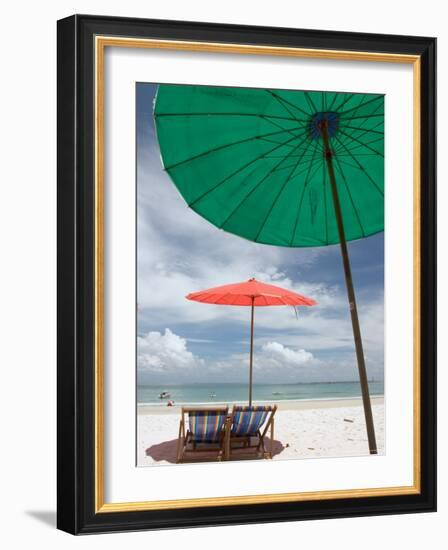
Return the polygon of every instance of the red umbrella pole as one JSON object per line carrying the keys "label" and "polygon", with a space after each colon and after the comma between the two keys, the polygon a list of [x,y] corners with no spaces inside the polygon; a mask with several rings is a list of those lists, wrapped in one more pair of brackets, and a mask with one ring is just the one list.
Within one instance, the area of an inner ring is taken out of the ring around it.
{"label": "red umbrella pole", "polygon": [[377,454],[377,448],[369,390],[361,335],[351,271],[339,198],[335,177],[332,159],[332,153],[329,142],[327,122],[321,120],[320,129],[323,139],[325,155],[332,192],[343,262],[347,291],[354,337],[360,382],[365,416],[370,454]]}
{"label": "red umbrella pole", "polygon": [[252,296],[251,313],[251,323],[250,346],[250,360],[249,383],[249,406],[253,405],[252,404],[252,391],[253,369],[253,347],[254,325],[254,302],[255,298]]}

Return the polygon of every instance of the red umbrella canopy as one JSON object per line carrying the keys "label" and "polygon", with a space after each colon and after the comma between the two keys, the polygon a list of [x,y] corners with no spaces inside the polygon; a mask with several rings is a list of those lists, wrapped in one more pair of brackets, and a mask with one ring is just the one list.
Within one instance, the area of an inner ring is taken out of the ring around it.
{"label": "red umbrella canopy", "polygon": [[188,294],[186,298],[190,300],[205,303],[221,305],[244,306],[309,306],[316,305],[316,302],[312,299],[274,285],[264,283],[253,278],[247,281],[220,286],[201,291]]}

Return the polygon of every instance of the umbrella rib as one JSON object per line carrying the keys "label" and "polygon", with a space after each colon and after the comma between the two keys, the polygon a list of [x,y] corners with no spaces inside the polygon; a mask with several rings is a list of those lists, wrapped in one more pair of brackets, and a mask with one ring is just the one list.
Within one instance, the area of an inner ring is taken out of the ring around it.
{"label": "umbrella rib", "polygon": [[[347,166],[354,168],[358,168],[358,166],[354,164],[352,164],[344,160],[339,159],[339,162]],[[338,158],[342,155],[335,155],[335,157],[337,156]],[[378,156],[373,154],[370,156]]]}
{"label": "umbrella rib", "polygon": [[383,157],[384,157],[384,154],[369,146],[370,143],[373,143],[379,141],[383,139],[383,137],[377,139],[372,141],[367,142],[363,142],[355,137],[354,137],[340,129],[339,128],[339,132],[346,136],[349,139],[356,142],[362,146]]}
{"label": "umbrella rib", "polygon": [[[361,101],[357,108],[355,110],[353,114],[353,116],[355,116],[357,112],[362,105],[364,105],[365,101],[364,101],[366,96],[364,96]],[[374,108],[373,113],[375,113],[382,104],[380,102],[376,108]],[[364,119],[360,124],[361,124],[361,126],[366,123],[367,119]],[[365,132],[361,132],[361,134],[357,136],[358,138],[365,134]],[[347,127],[347,125],[341,125],[341,127]],[[344,140],[343,138],[343,140],[345,144],[347,140],[346,139]]]}
{"label": "umbrella rib", "polygon": [[[361,128],[366,131],[368,131],[376,129],[378,126],[383,125],[384,125],[384,118],[381,120],[375,123],[374,124],[374,125],[368,128],[367,128],[363,125],[370,120],[367,118],[361,122],[360,125],[365,127]],[[372,114],[377,113],[375,112],[379,109],[375,109]],[[384,113],[380,113],[380,116],[384,117]],[[384,134],[384,130],[383,128],[383,132]],[[341,126],[344,127],[344,125]],[[346,119],[349,120],[351,119]]]}
{"label": "umbrella rib", "polygon": [[257,113],[216,113],[218,112],[212,113],[201,112],[197,113],[162,113],[154,114],[155,118],[168,117],[217,117],[221,116],[226,117],[230,116],[241,117],[273,118],[274,119],[288,120],[294,122],[307,122],[307,119],[297,119],[296,117],[292,118],[287,117],[278,115],[268,115]]}
{"label": "umbrella rib", "polygon": [[295,307],[295,306],[299,307],[300,306],[304,304],[295,304],[293,301],[293,300],[288,301],[288,297],[284,296],[279,297],[279,298],[284,305],[289,306]]}
{"label": "umbrella rib", "polygon": [[[300,171],[296,171],[296,172],[292,177],[291,175],[290,181],[294,180],[295,179],[302,174],[308,170],[308,165],[305,165]],[[318,158],[316,159],[311,159],[310,163],[311,162],[313,165],[317,160],[317,162],[321,162],[322,161]],[[289,165],[289,168],[293,166],[291,165]],[[279,171],[278,169],[277,171]]]}
{"label": "umbrella rib", "polygon": [[[285,128],[278,123],[273,121],[273,120],[266,119],[266,123],[267,122],[283,130],[292,134],[293,136],[293,130],[297,131],[302,129],[302,126],[298,126],[290,129]],[[261,118],[263,118],[262,116]]]}
{"label": "umbrella rib", "polygon": [[[254,240],[257,241],[267,222],[268,218],[269,218],[283,191],[291,179],[293,175],[303,156],[303,154],[301,158],[300,156],[294,165],[292,169],[282,186],[278,192],[268,211],[258,232]],[[312,143],[311,139],[303,153],[305,153],[308,149]]]}
{"label": "umbrella rib", "polygon": [[[383,98],[383,96],[381,95],[379,95],[369,100],[362,104],[363,108],[364,107],[373,102]],[[352,108],[346,111],[343,111],[339,113],[341,117],[344,117],[346,114],[357,110],[360,106],[359,105],[357,106]]]}
{"label": "umbrella rib", "polygon": [[[303,159],[306,152],[309,148],[313,141],[312,139],[308,138],[309,143],[306,146],[302,151],[302,152],[296,155],[290,154],[287,159],[295,158],[299,159],[292,164],[285,167],[275,169],[274,171],[278,172],[285,169],[294,168],[288,177],[288,181],[286,183],[295,177],[294,173],[298,166],[301,160]],[[305,138],[295,149],[299,148],[307,139]],[[295,151],[291,151],[292,154]]]}
{"label": "umbrella rib", "polygon": [[[383,117],[379,121],[369,128],[367,128],[363,125],[370,120],[370,116],[363,117],[358,128],[366,131],[373,130],[379,126],[380,124],[384,124],[384,113],[377,113],[378,109],[383,106],[381,103],[372,111],[371,116],[373,117],[378,116]],[[344,128],[347,126],[346,122],[350,122],[352,120],[359,120],[357,116],[352,118],[347,118],[341,126]]]}
{"label": "umbrella rib", "polygon": [[351,117],[341,119],[341,120],[346,121],[356,120],[361,119],[367,119],[380,117],[384,117],[384,113],[375,113],[377,114],[363,115],[362,115]]}
{"label": "umbrella rib", "polygon": [[328,107],[328,111],[331,112],[333,106],[339,94],[340,93],[334,92],[334,96],[329,106]]}
{"label": "umbrella rib", "polygon": [[295,173],[297,169],[299,164],[304,157],[304,156],[306,152],[309,148],[312,143],[312,141],[310,141],[310,142],[307,146],[303,151],[302,155],[298,156],[298,159],[294,166],[294,168],[288,178],[288,181],[291,181],[297,174],[293,174]]}
{"label": "umbrella rib", "polygon": [[[281,164],[289,157],[288,153],[285,157],[266,173],[260,181],[249,191],[235,208],[231,212],[219,226],[222,229],[233,215],[237,212],[242,205],[262,184],[275,170]],[[306,139],[310,139],[307,135],[303,141],[296,147],[298,148]]]}
{"label": "umbrella rib", "polygon": [[[360,129],[361,133],[356,136],[358,139],[364,135],[368,132],[375,130],[379,125],[384,124],[384,120],[383,118],[375,124],[370,128],[363,128],[361,129],[362,125],[363,127],[369,119],[364,118],[360,123],[359,131]],[[378,109],[378,108],[382,106],[381,102],[374,110],[372,113],[373,115]],[[341,124],[342,128],[347,127],[347,125],[342,125]],[[346,139],[341,140],[345,143],[346,143]],[[384,136],[384,129],[382,133]]]}
{"label": "umbrella rib", "polygon": [[298,120],[297,119],[294,114],[287,106],[282,100],[282,98],[270,90],[268,88],[266,91],[274,97],[274,98],[290,115],[294,117],[295,120]]}
{"label": "umbrella rib", "polygon": [[[351,147],[347,147],[347,150],[352,152],[363,147],[364,147],[364,143],[363,145],[355,145]],[[372,156],[385,156],[375,151],[375,153],[364,154],[362,153],[354,153],[358,156],[363,155],[363,156],[367,155]],[[343,150],[341,146],[338,147],[334,149],[335,154],[340,154]],[[383,138],[378,138],[367,143],[369,144],[376,143],[379,141],[383,140]],[[340,142],[347,146],[347,142],[340,140]]]}
{"label": "umbrella rib", "polygon": [[[289,178],[290,181],[294,179],[298,176],[304,172],[306,172],[308,168],[307,164],[306,166],[301,168],[300,170],[295,172],[294,175]],[[275,172],[279,172],[283,170],[286,170],[291,168],[296,167],[296,161],[288,166],[276,169]],[[309,158],[308,154],[307,156],[307,160]],[[293,157],[297,159],[297,156]],[[282,157],[278,157],[276,158],[280,158]]]}
{"label": "umbrella rib", "polygon": [[230,296],[235,296],[230,293],[225,293],[227,294],[220,295],[220,296],[214,303],[217,305],[227,305],[227,304],[220,302]]}
{"label": "umbrella rib", "polygon": [[[349,156],[349,154],[345,154],[337,151],[341,151],[344,150],[340,146],[338,150],[335,150],[335,155],[336,153],[338,157],[347,156]],[[378,155],[373,153],[357,153],[357,156],[371,156],[378,157]],[[350,149],[353,150],[360,147],[358,145],[357,147]]]}
{"label": "umbrella rib", "polygon": [[[286,147],[287,147],[293,148],[295,146],[273,140],[268,139],[263,137],[260,138],[260,140],[263,141],[270,143],[272,143],[278,145],[283,145]],[[275,157],[270,157],[266,156],[265,158],[273,158]],[[280,158],[279,156],[278,158]]]}
{"label": "umbrella rib", "polygon": [[[283,96],[278,95],[278,97],[278,99],[287,104],[295,108],[304,114],[308,117],[312,114],[302,109],[293,103],[289,101],[282,97]],[[275,97],[277,96],[272,90],[267,89],[265,90],[268,94],[269,93]],[[298,119],[299,121],[308,122],[308,120]]]}
{"label": "umbrella rib", "polygon": [[[273,159],[276,158],[281,158],[285,155],[275,155],[273,156],[266,156],[265,158]],[[296,158],[301,156],[301,154],[294,154],[289,157],[290,158]],[[310,154],[303,155],[303,158],[308,158],[314,156],[311,154]],[[292,145],[291,147],[293,147]]]}
{"label": "umbrella rib", "polygon": [[[358,141],[359,144],[352,147],[348,147],[348,144],[344,141],[340,140],[340,142],[344,144],[347,148],[347,150],[352,151],[353,153],[353,151],[362,147],[365,147],[370,150],[378,156],[380,156],[384,157],[384,154],[371,147],[368,146],[371,144],[376,143],[385,140],[383,136],[367,142],[362,142],[353,138],[349,138],[353,141]],[[346,136],[350,137],[347,133]],[[339,147],[339,151],[341,150]]]}
{"label": "umbrella rib", "polygon": [[[239,145],[243,143],[247,143],[254,140],[275,135],[278,135],[287,132],[291,131],[283,129],[278,131],[266,133],[259,136],[258,135],[222,145],[208,150],[173,164],[165,168],[166,171],[170,170],[179,166],[198,159],[209,154],[237,145]],[[294,137],[299,138],[300,136],[295,135]]]}
{"label": "umbrella rib", "polygon": [[[340,127],[351,129],[357,131],[364,131],[362,135],[367,132],[372,133],[380,134],[384,136],[384,131],[380,131],[372,129],[367,129],[360,127],[353,127],[348,125],[344,125]],[[382,123],[382,121],[378,124],[378,125]],[[361,136],[356,136],[359,137]]]}
{"label": "umbrella rib", "polygon": [[382,196],[384,196],[384,192],[381,189],[371,177],[363,166],[357,159],[345,146],[336,136],[337,141],[339,141],[343,146],[355,162],[357,165],[359,170],[364,173],[369,180],[375,187]]}
{"label": "umbrella rib", "polygon": [[[347,126],[341,126],[341,128],[351,128],[355,130],[355,131],[359,131],[362,133],[355,136],[359,139],[367,133],[381,134],[381,137],[384,138],[384,129],[380,131],[375,131],[375,127],[376,128],[384,123],[384,122],[385,121],[381,120],[371,128],[354,128]],[[345,143],[348,141],[345,138],[341,140]]]}
{"label": "umbrella rib", "polygon": [[347,95],[349,96],[347,97],[346,98],[347,94],[344,94],[344,98],[341,104],[334,109],[336,113],[337,112],[339,115],[339,110],[354,97],[355,93],[351,93]]}
{"label": "umbrella rib", "polygon": [[311,97],[307,91],[304,91],[304,94],[309,106],[311,107],[311,113],[310,113],[311,115],[314,111],[315,114],[318,110],[314,104]]}
{"label": "umbrella rib", "polygon": [[[300,216],[305,190],[308,184],[310,177],[310,173],[314,160],[314,156],[309,163],[308,171],[303,184],[302,191],[299,203],[299,207],[298,207],[296,219],[292,235],[291,236],[290,245],[291,247],[295,237]],[[318,141],[316,141],[316,145],[314,150],[314,154],[316,154]],[[319,167],[318,166],[312,177],[313,177]]]}
{"label": "umbrella rib", "polygon": [[[201,300],[202,303],[208,303],[214,305],[230,305],[221,301],[225,299],[228,297],[236,297],[238,296],[229,292],[228,292],[224,294],[217,293],[213,293],[206,296],[205,300]],[[211,301],[204,301],[206,300],[213,300]]]}
{"label": "umbrella rib", "polygon": [[192,299],[193,301],[197,301],[203,303],[207,303],[206,300],[207,300],[216,295],[216,294],[204,292],[199,292],[197,297],[193,297]]}
{"label": "umbrella rib", "polygon": [[365,104],[365,100],[366,96],[364,95],[361,100],[359,104],[357,105],[359,106],[354,107],[354,114],[356,114],[356,113],[359,109],[359,108]]}
{"label": "umbrella rib", "polygon": [[341,100],[340,106],[341,106],[346,102],[350,99],[349,98],[353,95],[351,93],[348,99],[347,96],[347,92],[336,92],[331,106],[332,108],[332,112],[338,112],[339,107],[336,106],[338,102],[340,98]]}
{"label": "umbrella rib", "polygon": [[362,234],[363,237],[367,236],[366,235],[359,215],[357,210],[351,193],[344,174],[339,162],[339,160],[336,155],[336,161],[337,167],[340,173],[351,202],[352,206],[354,212],[360,227]]}
{"label": "umbrella rib", "polygon": [[[241,166],[235,171],[208,190],[204,192],[191,202],[189,205],[191,207],[201,200],[210,193],[242,171],[252,164],[256,162],[265,156],[264,154],[261,154],[242,166]],[[294,139],[298,139],[295,137],[289,139],[284,143],[278,145],[270,150],[265,154],[267,154],[276,150],[290,142]]]}

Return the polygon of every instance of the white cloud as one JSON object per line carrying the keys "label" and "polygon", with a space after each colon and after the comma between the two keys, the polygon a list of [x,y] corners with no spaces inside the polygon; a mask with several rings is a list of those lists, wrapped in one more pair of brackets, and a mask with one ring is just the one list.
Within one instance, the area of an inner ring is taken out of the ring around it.
{"label": "white cloud", "polygon": [[[149,380],[148,376],[169,375],[173,381],[187,377],[191,381],[200,381],[207,380],[209,375],[213,376],[217,373],[225,380],[245,380],[247,376],[249,361],[248,353],[231,354],[224,360],[206,360],[193,354],[187,347],[187,340],[166,328],[164,332],[152,331],[137,339],[137,361],[139,372]],[[269,342],[256,351],[254,360],[255,368],[261,381],[266,376],[287,374],[291,369],[307,364],[317,364],[313,354],[302,349],[296,351],[277,342]]]}
{"label": "white cloud", "polygon": [[194,356],[187,348],[187,343],[185,339],[173,333],[170,329],[166,328],[164,333],[153,331],[148,333],[144,336],[137,339],[137,364],[139,369],[161,373],[162,372],[190,369],[200,366],[203,362]]}
{"label": "white cloud", "polygon": [[313,359],[313,354],[302,349],[296,351],[290,348],[288,348],[277,342],[268,342],[262,346],[262,351],[271,357],[279,361],[281,364],[286,365],[299,366],[307,363]]}
{"label": "white cloud", "polygon": [[[248,349],[244,352],[231,354],[221,359],[204,358],[194,354],[188,349],[187,340],[166,327],[165,332],[152,331],[138,338],[138,365],[140,382],[150,384],[162,381],[173,383],[192,383],[213,381],[224,382],[247,382],[249,363]],[[260,346],[255,345],[254,356],[254,383],[299,382],[326,380],[357,380],[357,371],[354,350],[340,352],[337,358],[331,355],[326,358],[317,357],[312,353],[304,349],[295,349],[274,341],[270,341]],[[380,356],[376,358],[366,354],[370,377],[382,378],[382,360]]]}

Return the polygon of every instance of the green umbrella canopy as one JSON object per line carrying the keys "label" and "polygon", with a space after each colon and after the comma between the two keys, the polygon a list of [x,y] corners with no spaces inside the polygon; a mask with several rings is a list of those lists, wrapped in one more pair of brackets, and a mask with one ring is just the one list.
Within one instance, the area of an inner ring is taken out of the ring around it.
{"label": "green umbrella canopy", "polygon": [[382,231],[384,227],[384,95],[369,94],[177,85],[159,85],[154,112],[158,139],[164,167],[190,207],[217,227],[253,241],[273,245],[298,247],[323,246],[340,242],[332,201],[331,189],[319,123],[326,121],[343,220],[346,240],[358,239]]}

